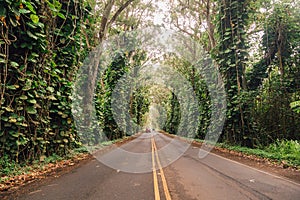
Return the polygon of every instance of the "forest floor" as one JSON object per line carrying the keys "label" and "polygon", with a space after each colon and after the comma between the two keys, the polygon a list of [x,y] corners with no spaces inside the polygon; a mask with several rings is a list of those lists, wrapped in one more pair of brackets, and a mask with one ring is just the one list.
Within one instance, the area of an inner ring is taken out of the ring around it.
{"label": "forest floor", "polygon": [[[38,185],[42,182],[51,179],[59,177],[89,162],[95,158],[87,153],[80,153],[69,159],[46,164],[40,168],[15,176],[4,179],[2,176],[2,181],[0,184],[0,196],[12,194],[16,192],[21,192],[29,186],[34,187]],[[292,167],[286,167],[285,164],[251,155],[246,155],[240,152],[234,151],[219,147],[215,147],[212,151],[213,153],[226,158],[260,170],[272,174],[280,176],[285,177],[298,183],[300,183],[300,170],[296,168]],[[126,139],[114,143],[119,146],[125,143],[134,139],[136,137],[130,137]],[[200,147],[202,143],[194,141],[191,145],[195,147]],[[103,151],[106,151],[114,147],[111,145],[103,148]]]}

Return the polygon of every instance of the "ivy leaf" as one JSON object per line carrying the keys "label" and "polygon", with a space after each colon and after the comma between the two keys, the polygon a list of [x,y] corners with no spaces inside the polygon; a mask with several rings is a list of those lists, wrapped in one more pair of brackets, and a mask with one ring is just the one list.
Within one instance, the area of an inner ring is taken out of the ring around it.
{"label": "ivy leaf", "polygon": [[45,88],[52,93],[54,92],[54,88],[49,86],[50,87]]}
{"label": "ivy leaf", "polygon": [[52,95],[48,96],[49,101],[50,100],[54,100],[52,101],[57,100],[53,95]]}
{"label": "ivy leaf", "polygon": [[28,100],[29,103],[36,104],[38,102],[34,99],[32,99]]}
{"label": "ivy leaf", "polygon": [[39,21],[39,17],[37,15],[33,14],[32,15],[31,13],[30,18],[34,24],[37,24]]}
{"label": "ivy leaf", "polygon": [[14,137],[19,137],[20,134],[18,132],[10,131],[9,134]]}
{"label": "ivy leaf", "polygon": [[27,127],[28,127],[28,124],[24,123],[20,123],[20,126]]}
{"label": "ivy leaf", "polygon": [[2,115],[1,120],[7,122],[8,121],[8,117],[3,116]]}
{"label": "ivy leaf", "polygon": [[33,107],[27,107],[26,109],[27,113],[32,114],[37,114],[37,110]]}
{"label": "ivy leaf", "polygon": [[27,91],[31,89],[32,81],[29,79],[27,79],[25,85],[22,90],[25,91]]}
{"label": "ivy leaf", "polygon": [[23,140],[25,139],[16,141],[16,144],[19,146],[24,145],[29,141],[27,140]]}
{"label": "ivy leaf", "polygon": [[11,123],[16,123],[17,121],[18,120],[14,118],[10,118],[9,121]]}
{"label": "ivy leaf", "polygon": [[9,112],[14,112],[14,110],[13,109],[9,107],[5,107],[5,110]]}

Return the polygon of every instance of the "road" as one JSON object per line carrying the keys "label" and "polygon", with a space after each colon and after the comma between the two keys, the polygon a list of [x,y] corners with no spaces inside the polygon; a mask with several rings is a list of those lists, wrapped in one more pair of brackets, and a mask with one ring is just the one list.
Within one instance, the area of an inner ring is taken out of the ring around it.
{"label": "road", "polygon": [[44,183],[38,187],[30,189],[27,193],[17,198],[24,200],[119,200],[189,200],[202,199],[209,200],[228,199],[232,200],[237,199],[241,200],[246,199],[300,199],[300,184],[247,166],[227,159],[211,153],[203,159],[198,158],[199,149],[179,139],[173,139],[157,132],[144,133],[135,139],[119,147],[95,155],[101,162],[96,159],[60,177]]}

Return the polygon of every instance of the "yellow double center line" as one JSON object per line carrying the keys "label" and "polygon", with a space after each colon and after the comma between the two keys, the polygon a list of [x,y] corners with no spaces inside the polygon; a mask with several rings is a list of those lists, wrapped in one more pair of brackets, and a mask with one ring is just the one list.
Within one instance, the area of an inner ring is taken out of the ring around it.
{"label": "yellow double center line", "polygon": [[157,162],[159,170],[160,170],[161,179],[162,179],[163,188],[166,200],[171,200],[171,199],[167,183],[159,158],[155,141],[153,136],[151,137],[152,153],[152,164],[153,172],[154,188],[155,200],[160,200],[160,196],[158,184],[158,180],[156,170],[156,162]]}

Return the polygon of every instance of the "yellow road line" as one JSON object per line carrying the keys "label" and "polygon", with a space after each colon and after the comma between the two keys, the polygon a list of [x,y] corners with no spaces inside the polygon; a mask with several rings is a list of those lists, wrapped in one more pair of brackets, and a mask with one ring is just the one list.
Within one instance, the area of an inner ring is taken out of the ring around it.
{"label": "yellow road line", "polygon": [[165,195],[166,200],[171,200],[171,198],[168,187],[167,182],[165,177],[164,172],[161,165],[159,158],[157,149],[154,138],[153,139],[153,145],[156,156],[156,158],[160,172],[162,180],[163,187]]}
{"label": "yellow road line", "polygon": [[155,200],[160,200],[160,196],[159,191],[158,182],[155,163],[154,147],[154,140],[155,139],[151,138],[152,152],[152,164],[153,174],[154,188]]}

